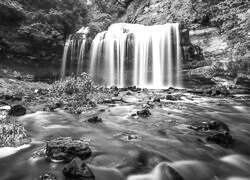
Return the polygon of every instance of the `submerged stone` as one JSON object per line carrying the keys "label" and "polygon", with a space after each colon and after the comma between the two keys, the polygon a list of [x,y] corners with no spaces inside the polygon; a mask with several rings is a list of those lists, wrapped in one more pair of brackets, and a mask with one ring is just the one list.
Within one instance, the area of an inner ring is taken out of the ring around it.
{"label": "submerged stone", "polygon": [[145,110],[137,111],[137,115],[141,117],[149,117],[151,114],[149,110],[147,109],[143,109]]}
{"label": "submerged stone", "polygon": [[207,137],[206,139],[208,142],[213,143],[220,145],[224,147],[228,147],[232,145],[233,145],[234,141],[230,133],[228,132],[224,132],[226,133],[217,133],[213,135]]}
{"label": "submerged stone", "polygon": [[167,99],[165,100],[177,101],[182,99],[180,97],[168,94],[168,96],[167,94],[165,98]]}
{"label": "submerged stone", "polygon": [[90,118],[87,120],[87,121],[91,123],[98,123],[102,122],[102,118],[97,117],[99,116],[95,116]]}
{"label": "submerged stone", "polygon": [[8,115],[15,116],[21,116],[26,114],[26,109],[21,105],[13,105],[8,113]]}
{"label": "submerged stone", "polygon": [[76,157],[76,158],[73,159],[69,164],[65,166],[63,170],[63,174],[64,174],[66,178],[73,179],[90,180],[94,180],[95,178],[95,177],[90,168],[80,159]]}
{"label": "submerged stone", "polygon": [[226,131],[230,131],[227,125],[224,123],[220,121],[209,121],[211,122],[206,123],[208,122],[201,124],[203,125],[196,125],[188,126],[188,128],[198,131],[204,131],[213,130],[222,132]]}
{"label": "submerged stone", "polygon": [[53,174],[49,173],[46,173],[42,175],[39,177],[39,180],[56,180],[57,179]]}
{"label": "submerged stone", "polygon": [[46,149],[46,154],[49,159],[53,161],[53,160],[60,161],[64,161],[68,162],[75,158],[75,157],[79,157],[80,159],[84,160],[90,157],[91,155],[91,150],[89,147],[88,143],[82,140],[75,140],[70,137],[61,137],[47,142]]}

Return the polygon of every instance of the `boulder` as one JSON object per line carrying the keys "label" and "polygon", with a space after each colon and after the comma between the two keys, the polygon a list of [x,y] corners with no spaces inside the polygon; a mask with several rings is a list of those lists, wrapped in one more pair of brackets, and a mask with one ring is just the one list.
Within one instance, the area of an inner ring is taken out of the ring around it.
{"label": "boulder", "polygon": [[196,125],[188,126],[188,128],[193,129],[197,131],[204,131],[213,130],[223,132],[227,132],[227,131],[229,132],[230,131],[227,125],[224,123],[220,121],[209,121],[211,122],[207,122],[200,125]]}
{"label": "boulder", "polygon": [[42,175],[39,177],[39,180],[56,180],[57,179],[53,174],[49,173],[46,173]]}
{"label": "boulder", "polygon": [[177,101],[182,99],[180,97],[168,94],[168,96],[167,94],[165,98],[167,99],[165,100]]}
{"label": "boulder", "polygon": [[144,110],[137,111],[137,115],[141,117],[149,117],[151,114],[149,110],[148,109],[144,109]]}
{"label": "boulder", "polygon": [[158,97],[154,97],[153,100],[153,102],[161,102],[161,99]]}
{"label": "boulder", "polygon": [[26,109],[21,105],[12,105],[10,110],[8,111],[8,115],[15,116],[21,116],[26,114]]}
{"label": "boulder", "polygon": [[94,180],[95,178],[94,174],[93,173],[89,167],[79,158],[75,157],[70,163],[64,167],[63,172],[64,176],[67,178],[71,179],[71,180],[75,179],[90,180]]}
{"label": "boulder", "polygon": [[114,91],[118,91],[119,90],[117,86],[112,86],[111,85],[110,90]]}
{"label": "boulder", "polygon": [[62,161],[69,162],[76,157],[78,157],[83,160],[84,160],[90,157],[91,155],[91,150],[89,147],[88,143],[82,140],[75,140],[70,137],[60,137],[58,138],[47,142],[46,149],[46,154],[49,159],[52,160]]}
{"label": "boulder", "polygon": [[96,116],[89,118],[87,121],[90,123],[98,123],[102,122],[102,119],[97,116]]}
{"label": "boulder", "polygon": [[207,142],[212,143],[214,143],[224,147],[228,147],[232,145],[233,145],[234,141],[230,133],[228,132],[224,132],[226,133],[217,133],[213,135],[209,136],[206,138]]}

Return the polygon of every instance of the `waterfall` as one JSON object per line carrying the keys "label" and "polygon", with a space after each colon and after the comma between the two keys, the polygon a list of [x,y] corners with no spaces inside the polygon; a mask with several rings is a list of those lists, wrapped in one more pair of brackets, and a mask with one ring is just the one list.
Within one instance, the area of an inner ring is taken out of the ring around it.
{"label": "waterfall", "polygon": [[[92,42],[91,46],[89,59],[87,60],[88,68],[87,70],[97,84],[105,84],[109,86],[115,85],[119,87],[134,85],[141,87],[154,88],[165,88],[171,86],[176,86],[181,87],[182,83],[181,68],[182,64],[181,55],[179,24],[175,23],[170,23],[163,25],[146,26],[135,24],[117,23],[110,26],[108,30],[97,34]],[[75,61],[74,57],[77,56],[77,72],[78,74],[83,71],[83,58],[86,51],[86,40],[78,41],[75,39],[69,43],[70,48],[65,44],[65,51],[70,51],[71,57],[69,57],[68,53],[64,52],[64,56],[66,56],[70,59],[71,63]],[[66,61],[64,57],[63,62],[65,68]]]}

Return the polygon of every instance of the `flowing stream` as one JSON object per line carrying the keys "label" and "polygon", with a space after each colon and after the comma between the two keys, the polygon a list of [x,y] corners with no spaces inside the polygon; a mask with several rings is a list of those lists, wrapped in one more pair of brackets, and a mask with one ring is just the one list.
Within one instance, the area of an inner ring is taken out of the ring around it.
{"label": "flowing stream", "polygon": [[[1,148],[0,165],[0,180],[33,180],[38,178],[42,174],[46,172],[51,172],[56,175],[58,179],[64,179],[62,172],[65,163],[48,162],[45,158],[33,158],[32,154],[44,147],[47,140],[62,136],[70,136],[76,138],[82,138],[89,142],[93,155],[86,161],[95,175],[97,180],[118,180],[122,179],[137,180],[167,180],[161,167],[165,163],[170,165],[187,180],[234,180],[245,180],[250,179],[250,143],[249,139],[250,135],[250,109],[249,104],[244,105],[244,101],[233,99],[217,99],[188,95],[181,101],[163,101],[150,110],[152,115],[147,118],[135,117],[131,116],[131,114],[141,109],[142,104],[147,98],[138,94],[136,97],[132,97],[123,95],[129,103],[119,103],[111,105],[105,104],[101,105],[81,115],[72,115],[60,110],[53,112],[44,112],[40,111],[20,117],[19,120],[23,122],[33,140],[30,146],[24,146],[23,149],[7,149]],[[235,141],[234,147],[224,148],[215,144],[204,142],[204,136],[186,126],[192,122],[202,122],[211,120],[219,120],[227,124]],[[96,114],[103,119],[103,123],[92,124],[85,121]]]}

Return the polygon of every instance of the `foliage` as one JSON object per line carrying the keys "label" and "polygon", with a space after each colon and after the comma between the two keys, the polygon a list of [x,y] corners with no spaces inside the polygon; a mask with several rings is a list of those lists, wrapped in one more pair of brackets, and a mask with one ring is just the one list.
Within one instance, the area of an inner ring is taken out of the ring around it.
{"label": "foliage", "polygon": [[88,97],[93,91],[94,90],[93,83],[89,75],[85,73],[83,73],[79,76],[73,76],[73,75],[61,80],[55,82],[52,86],[49,91],[49,96],[52,98],[49,100],[53,103],[58,103],[66,105],[68,110],[75,113],[81,112],[88,107],[89,100]]}
{"label": "foliage", "polygon": [[55,82],[50,90],[50,94],[54,96],[59,97],[66,95],[66,96],[71,95],[69,96],[76,95],[77,95],[86,99],[87,95],[93,91],[93,83],[89,75],[85,73],[83,73],[79,76],[73,76],[73,75],[61,80]]}
{"label": "foliage", "polygon": [[[0,147],[6,147],[18,146],[23,144],[28,141],[27,137],[28,138],[27,132],[23,125],[15,119],[13,117],[12,119],[7,116],[4,117],[6,118],[1,118],[1,115],[0,117]],[[1,110],[0,112],[1,114]]]}

